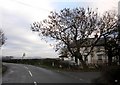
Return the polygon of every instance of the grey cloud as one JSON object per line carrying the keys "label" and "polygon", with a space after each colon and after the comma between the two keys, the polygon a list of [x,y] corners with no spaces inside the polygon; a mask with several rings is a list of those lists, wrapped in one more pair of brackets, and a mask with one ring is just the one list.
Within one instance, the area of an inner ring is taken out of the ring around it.
{"label": "grey cloud", "polygon": [[45,42],[40,40],[40,37],[39,37],[33,33],[32,32],[30,29],[30,24],[33,22],[29,20],[27,16],[24,16],[20,14],[16,13],[12,13],[8,11],[4,11],[2,16],[5,18],[2,20],[2,24],[3,30],[4,31],[7,38],[7,40],[5,46],[3,48],[3,55],[8,55],[21,56],[22,53],[25,52],[29,55],[27,56],[37,56],[50,57],[48,56],[56,57],[57,55],[55,54],[53,49],[48,46]]}

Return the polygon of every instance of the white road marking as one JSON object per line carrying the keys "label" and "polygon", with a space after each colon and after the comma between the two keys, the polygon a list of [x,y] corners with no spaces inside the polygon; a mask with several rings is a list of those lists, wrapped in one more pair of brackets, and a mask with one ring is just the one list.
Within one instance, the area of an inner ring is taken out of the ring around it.
{"label": "white road marking", "polygon": [[13,73],[15,71],[11,70],[10,73]]}
{"label": "white road marking", "polygon": [[115,80],[115,82],[118,82],[118,80]]}
{"label": "white road marking", "polygon": [[32,77],[32,75],[31,71],[28,71],[31,77]]}
{"label": "white road marking", "polygon": [[[31,71],[28,70],[28,67],[24,66],[28,71],[31,77],[33,76],[31,72]],[[38,85],[37,84],[34,80],[34,85]]]}
{"label": "white road marking", "polygon": [[24,66],[27,70],[29,68],[25,66]]}
{"label": "white road marking", "polygon": [[84,79],[80,79],[78,80],[82,80]]}
{"label": "white road marking", "polygon": [[34,84],[37,85],[37,84],[34,80]]}

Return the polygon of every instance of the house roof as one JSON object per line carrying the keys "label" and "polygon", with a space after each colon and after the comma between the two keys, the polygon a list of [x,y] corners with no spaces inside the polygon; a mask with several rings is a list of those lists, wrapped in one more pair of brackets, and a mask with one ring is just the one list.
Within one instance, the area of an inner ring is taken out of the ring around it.
{"label": "house roof", "polygon": [[[94,43],[96,39],[94,38],[87,38],[89,39],[79,40],[78,40],[77,44],[81,46],[79,47],[90,47],[93,43],[93,41]],[[104,46],[104,42],[105,42],[104,38],[101,38],[96,44],[95,46]],[[70,47],[73,48],[75,47],[75,44],[73,42]]]}

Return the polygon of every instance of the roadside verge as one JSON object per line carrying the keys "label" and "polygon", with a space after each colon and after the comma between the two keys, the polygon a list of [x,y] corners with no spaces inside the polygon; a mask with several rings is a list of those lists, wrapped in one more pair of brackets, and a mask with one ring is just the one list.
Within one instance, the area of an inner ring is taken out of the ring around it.
{"label": "roadside verge", "polygon": [[7,70],[7,66],[6,66],[2,64],[2,75],[4,75],[4,74]]}

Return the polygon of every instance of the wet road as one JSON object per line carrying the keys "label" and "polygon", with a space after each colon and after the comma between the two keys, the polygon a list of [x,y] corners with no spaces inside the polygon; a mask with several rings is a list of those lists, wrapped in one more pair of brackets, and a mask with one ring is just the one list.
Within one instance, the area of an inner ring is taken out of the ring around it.
{"label": "wet road", "polygon": [[[38,67],[30,65],[19,64],[5,63],[5,64],[8,68],[7,72],[3,75],[2,82],[5,83],[34,83],[32,84],[37,85],[37,83],[90,83],[90,80],[88,80],[85,78],[83,77],[85,77],[84,73],[78,74],[76,72],[76,74],[68,72],[63,72],[50,70],[43,68]],[[87,74],[89,77],[91,76]]]}

